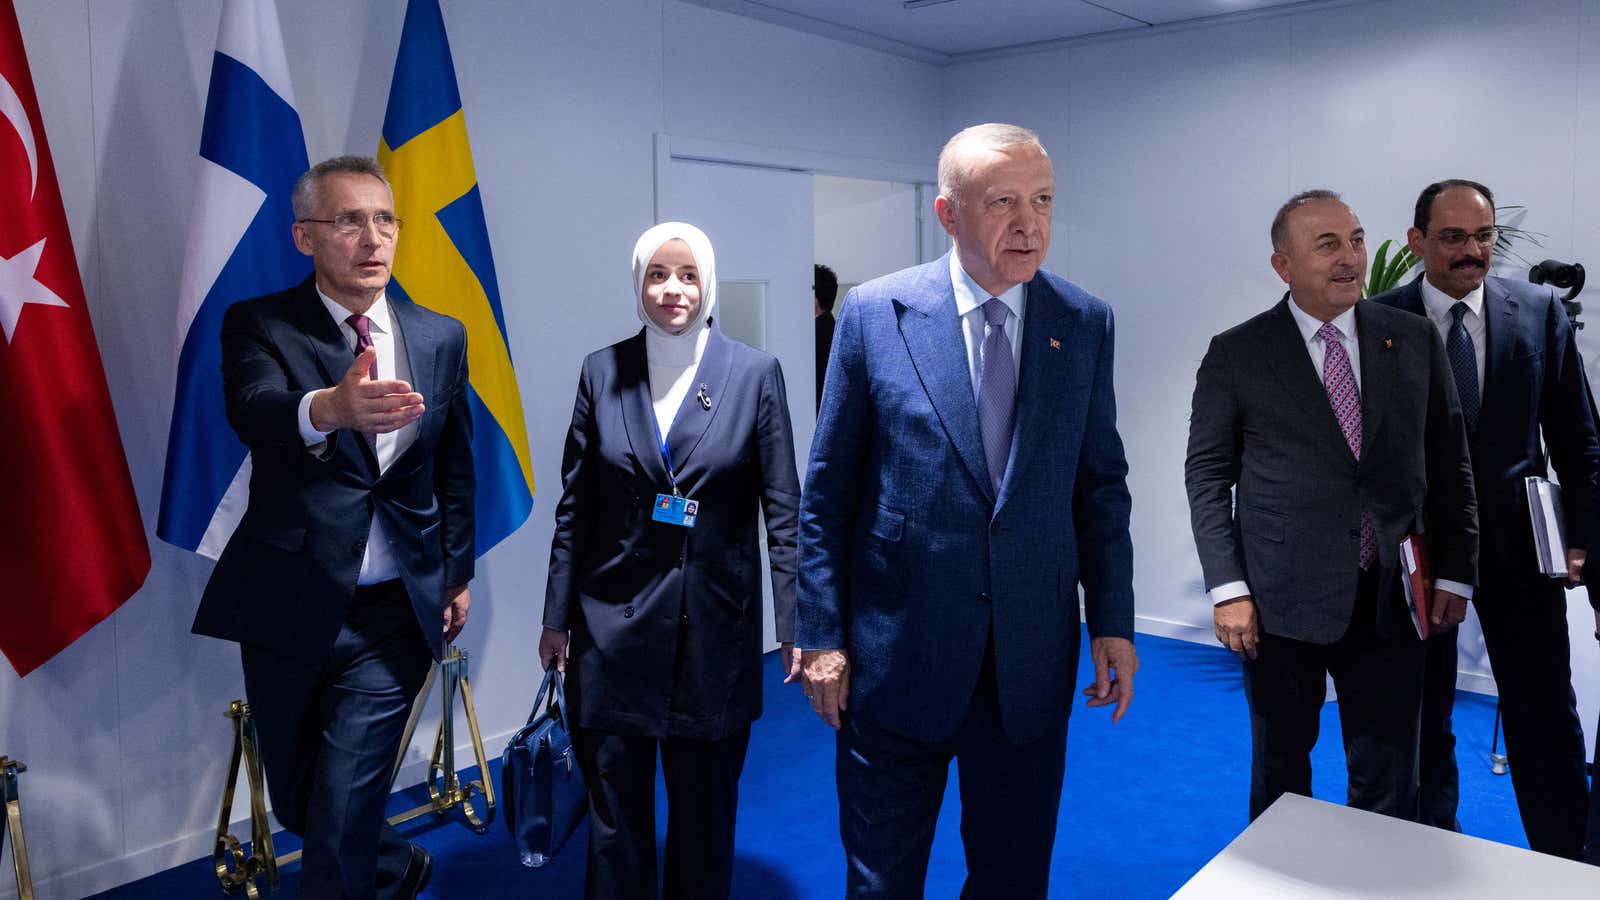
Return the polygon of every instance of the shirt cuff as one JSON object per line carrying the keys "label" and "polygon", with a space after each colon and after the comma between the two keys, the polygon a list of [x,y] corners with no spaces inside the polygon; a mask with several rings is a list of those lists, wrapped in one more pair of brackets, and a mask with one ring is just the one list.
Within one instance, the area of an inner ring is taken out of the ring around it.
{"label": "shirt cuff", "polygon": [[1455,594],[1467,600],[1471,600],[1473,596],[1473,586],[1441,578],[1435,580],[1435,590],[1445,590]]}
{"label": "shirt cuff", "polygon": [[298,430],[306,448],[312,448],[324,443],[331,432],[318,431],[312,424],[310,414],[311,403],[316,391],[309,391],[302,396],[298,409]]}
{"label": "shirt cuff", "polygon": [[1245,581],[1236,581],[1223,584],[1210,590],[1209,595],[1214,605],[1249,595],[1250,591]]}

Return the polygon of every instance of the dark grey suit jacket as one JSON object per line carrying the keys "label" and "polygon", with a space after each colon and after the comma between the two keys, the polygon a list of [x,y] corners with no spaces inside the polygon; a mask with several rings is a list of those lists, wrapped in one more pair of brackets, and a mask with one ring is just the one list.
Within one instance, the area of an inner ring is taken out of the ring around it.
{"label": "dark grey suit jacket", "polygon": [[1356,592],[1359,526],[1363,511],[1372,513],[1378,533],[1379,622],[1387,622],[1400,602],[1398,543],[1411,531],[1425,529],[1436,576],[1472,585],[1476,582],[1477,524],[1471,465],[1460,408],[1441,341],[1430,322],[1365,300],[1354,308],[1360,355],[1363,435],[1361,460],[1351,452],[1285,297],[1273,308],[1214,338],[1198,372],[1185,471],[1192,523],[1207,590],[1236,580],[1248,583],[1265,633],[1320,644],[1338,641],[1349,627]]}

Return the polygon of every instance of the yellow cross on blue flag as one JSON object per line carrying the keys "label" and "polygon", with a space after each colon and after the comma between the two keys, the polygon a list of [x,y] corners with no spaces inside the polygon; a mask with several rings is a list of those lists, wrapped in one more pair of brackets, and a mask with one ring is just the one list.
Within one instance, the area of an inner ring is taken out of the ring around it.
{"label": "yellow cross on blue flag", "polygon": [[462,321],[467,333],[476,489],[476,553],[479,557],[524,523],[531,511],[534,484],[529,446],[518,385],[509,350],[504,316],[462,106],[438,0],[411,0],[407,9],[378,154],[394,191],[397,213],[406,224],[397,248],[388,295],[392,301],[411,301]]}

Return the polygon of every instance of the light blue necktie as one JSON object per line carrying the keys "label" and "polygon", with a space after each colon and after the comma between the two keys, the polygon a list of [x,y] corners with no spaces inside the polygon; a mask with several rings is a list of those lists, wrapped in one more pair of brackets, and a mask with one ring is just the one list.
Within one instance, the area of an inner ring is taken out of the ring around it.
{"label": "light blue necktie", "polygon": [[989,472],[997,495],[1004,476],[1013,440],[1016,382],[1012,345],[1004,328],[1011,310],[1000,300],[992,297],[983,306],[987,328],[980,352],[980,376],[978,396],[979,420]]}

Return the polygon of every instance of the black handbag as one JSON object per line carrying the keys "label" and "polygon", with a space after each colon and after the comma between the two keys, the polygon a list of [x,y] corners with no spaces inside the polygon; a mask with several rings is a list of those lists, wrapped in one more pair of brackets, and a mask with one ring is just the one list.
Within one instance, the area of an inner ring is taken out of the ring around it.
{"label": "black handbag", "polygon": [[526,725],[514,734],[502,755],[502,793],[506,823],[523,866],[540,867],[552,860],[587,814],[588,805],[585,784],[572,747],[561,673],[552,668],[545,675]]}

